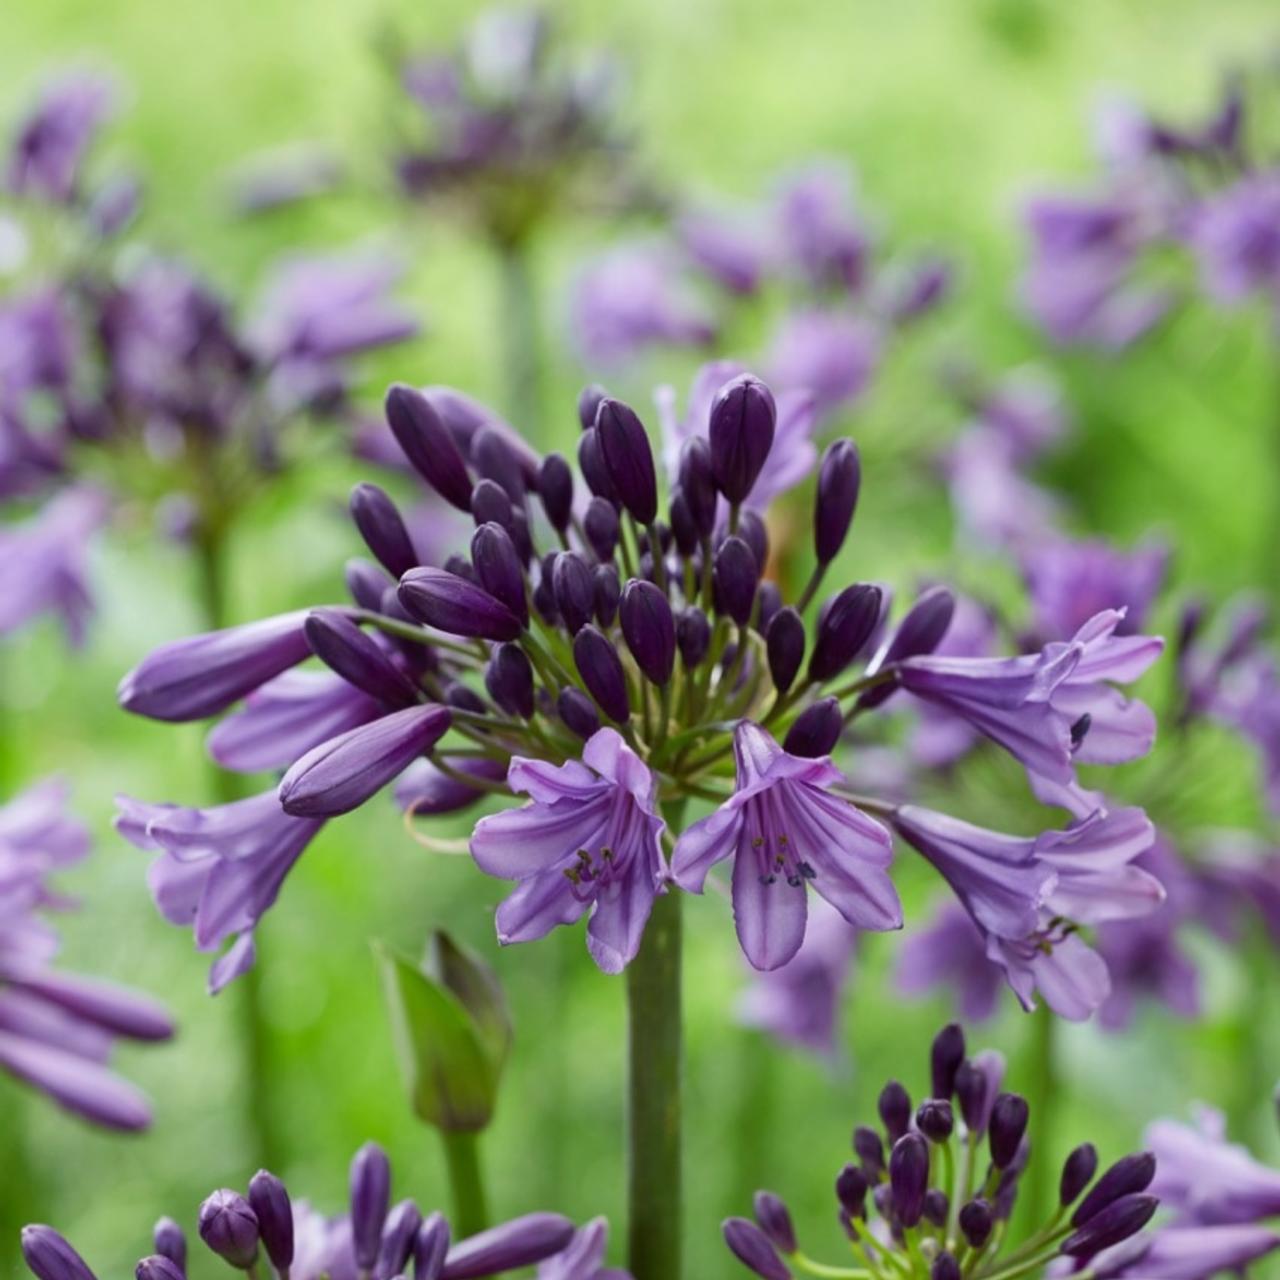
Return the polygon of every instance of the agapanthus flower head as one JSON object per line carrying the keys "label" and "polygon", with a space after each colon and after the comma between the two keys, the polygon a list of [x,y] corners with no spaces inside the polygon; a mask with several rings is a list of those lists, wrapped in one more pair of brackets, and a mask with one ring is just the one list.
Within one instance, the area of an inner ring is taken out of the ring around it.
{"label": "agapanthus flower head", "polygon": [[[292,1199],[282,1180],[263,1170],[254,1176],[245,1194],[226,1188],[212,1192],[201,1205],[198,1217],[199,1240],[215,1255],[236,1270],[275,1280],[355,1280],[356,1276],[388,1280],[412,1273],[420,1280],[485,1280],[512,1271],[537,1266],[540,1280],[630,1280],[625,1272],[606,1269],[603,1260],[608,1224],[599,1218],[578,1229],[566,1217],[550,1212],[532,1212],[462,1239],[454,1239],[447,1218],[437,1211],[424,1215],[411,1198],[390,1205],[391,1167],[383,1150],[368,1142],[352,1161],[348,1212],[328,1218],[302,1199]],[[36,1280],[96,1280],[94,1273],[66,1239],[48,1225],[31,1225],[22,1230],[22,1254]],[[182,1280],[186,1273],[186,1239],[179,1224],[163,1218],[156,1228],[156,1253],[138,1263],[138,1280]]]}
{"label": "agapanthus flower head", "polygon": [[[892,1080],[880,1096],[880,1126],[859,1126],[853,1135],[856,1163],[846,1164],[834,1180],[839,1215],[850,1249],[848,1274],[881,1278],[901,1275],[922,1258],[931,1278],[1003,1273],[1004,1264],[1027,1276],[1060,1273],[1040,1270],[1059,1260],[1068,1275],[1071,1263],[1095,1275],[1094,1262],[1103,1251],[1135,1237],[1153,1216],[1159,1201],[1148,1191],[1156,1166],[1148,1153],[1123,1158],[1096,1180],[1097,1158],[1087,1144],[1070,1154],[1059,1178],[1060,1196],[1049,1221],[1032,1225],[1037,1251],[1011,1246],[1003,1237],[1029,1163],[1037,1158],[1024,1137],[1032,1119],[1026,1099],[1012,1092],[998,1092],[1001,1070],[992,1075],[985,1054],[967,1060],[963,1031],[953,1024],[937,1035],[930,1052],[930,1090],[912,1121],[910,1093]],[[792,1272],[843,1275],[846,1267],[815,1261],[802,1251],[784,1203],[774,1194],[760,1191],[755,1198],[755,1222],[735,1217],[724,1223],[725,1243],[750,1272],[767,1280],[786,1280]]]}
{"label": "agapanthus flower head", "polygon": [[[373,485],[358,485],[350,508],[358,532],[382,567],[358,563],[345,574],[354,603],[301,611],[160,647],[121,683],[123,704],[154,719],[185,720],[231,711],[208,739],[214,756],[231,767],[283,769],[278,790],[207,811],[122,802],[121,831],[154,852],[152,887],[167,919],[193,925],[202,950],[237,941],[214,965],[215,988],[252,962],[252,931],[318,827],[400,777],[397,799],[420,818],[454,811],[490,792],[528,797],[525,806],[483,818],[471,843],[479,867],[516,884],[496,916],[500,939],[516,943],[586,918],[588,946],[600,967],[616,973],[636,957],[655,898],[676,888],[701,893],[717,863],[731,864],[733,910],[743,951],[756,969],[776,970],[798,954],[806,935],[810,889],[856,929],[898,929],[903,915],[890,873],[892,829],[943,833],[918,842],[1002,949],[1002,960],[1029,1003],[1024,971],[1044,968],[1038,957],[1079,955],[1078,925],[1131,914],[1159,888],[1126,866],[1144,829],[1131,811],[1080,814],[1073,829],[1023,838],[976,831],[969,853],[946,853],[962,823],[853,791],[832,757],[851,724],[869,735],[903,689],[993,741],[1063,788],[1073,780],[1072,760],[1129,759],[1146,722],[1112,686],[1134,678],[1160,647],[1151,637],[1113,635],[1122,615],[1105,613],[1040,653],[1005,659],[943,649],[955,605],[945,587],[930,588],[891,626],[888,589],[874,582],[844,582],[810,609],[849,534],[864,476],[852,441],[831,445],[818,478],[827,508],[812,529],[817,572],[795,602],[773,581],[765,499],[796,466],[794,406],[740,366],[714,365],[700,373],[663,496],[652,443],[641,414],[594,386],[580,396],[580,478],[565,459],[541,459],[502,420],[456,391],[395,386],[386,401],[393,436],[417,473],[477,524],[469,545],[425,564],[392,496]],[[715,811],[685,819],[686,805],[707,801]],[[328,671],[297,669],[313,655]]]}
{"label": "agapanthus flower head", "polygon": [[55,778],[30,787],[0,808],[0,1069],[41,1091],[68,1110],[100,1126],[127,1131],[147,1128],[152,1114],[142,1093],[112,1073],[107,1064],[116,1040],[155,1042],[169,1039],[174,1029],[167,1012],[154,1000],[101,979],[62,972],[53,967],[60,941],[42,914],[44,908],[69,908],[73,903],[57,894],[48,877],[83,858],[89,850],[89,832],[66,811],[67,788]]}

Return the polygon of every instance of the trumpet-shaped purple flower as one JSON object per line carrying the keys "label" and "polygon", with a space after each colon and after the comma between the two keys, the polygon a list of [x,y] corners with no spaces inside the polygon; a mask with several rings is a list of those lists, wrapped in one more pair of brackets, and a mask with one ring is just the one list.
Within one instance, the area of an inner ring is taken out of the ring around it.
{"label": "trumpet-shaped purple flower", "polygon": [[852,175],[844,164],[834,161],[817,161],[783,178],[775,197],[775,217],[786,262],[796,274],[818,287],[828,286],[854,293],[864,281],[870,240],[855,210]]}
{"label": "trumpet-shaped purple flower", "polygon": [[1220,1225],[1253,1223],[1280,1215],[1280,1171],[1260,1164],[1245,1147],[1226,1141],[1224,1116],[1207,1108],[1200,1111],[1195,1128],[1172,1120],[1160,1120],[1149,1126],[1144,1141],[1157,1159],[1157,1174],[1151,1190],[1160,1197],[1164,1206],[1177,1212],[1179,1224]]}
{"label": "trumpet-shaped purple flower", "polygon": [[984,935],[964,908],[954,901],[947,901],[938,908],[927,927],[908,936],[900,951],[895,975],[898,988],[908,995],[923,996],[942,986],[952,988],[956,1008],[965,1020],[971,1022],[986,1021],[995,1013],[1000,994],[1005,984],[1001,969],[988,956]]}
{"label": "trumpet-shaped purple flower", "polygon": [[852,312],[832,309],[806,309],[787,316],[775,335],[766,362],[773,380],[783,388],[805,390],[813,396],[818,413],[825,415],[855,403],[868,388],[880,359],[881,336],[871,321]]}
{"label": "trumpet-shaped purple flower", "polygon": [[1223,1274],[1244,1274],[1248,1266],[1280,1248],[1280,1234],[1261,1226],[1173,1227],[1161,1228],[1105,1251],[1090,1262],[1088,1270],[1100,1280],[1191,1280],[1211,1280]]}
{"label": "trumpet-shaped purple flower", "polygon": [[513,791],[531,796],[530,804],[481,819],[471,839],[471,852],[480,868],[489,874],[517,881],[517,888],[497,910],[498,937],[503,944],[539,939],[555,926],[572,924],[590,912],[587,947],[603,972],[618,973],[635,957],[656,895],[665,890],[665,868],[658,839],[665,823],[654,811],[655,784],[651,772],[612,729],[600,729],[584,746],[581,763],[573,760],[559,767],[517,757],[512,761],[507,781]]}
{"label": "trumpet-shaped purple flower", "polygon": [[1021,447],[987,426],[967,429],[943,456],[942,465],[959,525],[979,543],[1001,548],[1019,547],[1052,533],[1059,507],[1053,496],[1026,478],[1021,469]]}
{"label": "trumpet-shaped purple flower", "polygon": [[795,956],[804,940],[807,917],[807,889],[810,885],[856,927],[875,930],[900,929],[903,920],[897,893],[886,870],[893,855],[888,831],[850,803],[829,794],[829,787],[843,779],[827,758],[809,759],[788,755],[760,725],[743,720],[733,732],[737,776],[734,794],[715,813],[690,827],[678,838],[672,861],[673,878],[684,889],[702,893],[708,873],[717,862],[732,857],[734,914],[739,938],[748,960],[758,969],[777,969]]}
{"label": "trumpet-shaped purple flower", "polygon": [[139,849],[160,854],[152,863],[147,877],[157,909],[172,924],[192,927],[199,951],[215,951],[234,936],[234,944],[213,963],[209,977],[210,991],[215,993],[252,967],[255,957],[253,932],[262,915],[273,905],[290,870],[323,825],[323,819],[293,817],[282,811],[274,789],[247,799],[205,809],[146,804],[123,797],[118,798],[117,830]]}
{"label": "trumpet-shaped purple flower", "polygon": [[536,1280],[631,1280],[630,1273],[623,1270],[606,1267],[604,1257],[608,1239],[608,1224],[605,1218],[599,1217],[579,1227],[566,1249],[539,1263]]}
{"label": "trumpet-shaped purple flower", "polygon": [[82,163],[100,128],[113,116],[117,97],[115,86],[106,76],[82,71],[65,74],[47,84],[29,114],[21,121],[8,156],[4,184],[10,193],[59,204],[70,204],[82,196]]}
{"label": "trumpet-shaped purple flower", "polygon": [[1238,302],[1256,292],[1274,301],[1280,298],[1280,173],[1273,171],[1249,175],[1204,202],[1194,213],[1190,234],[1190,244],[1198,260],[1206,292],[1224,302]]}

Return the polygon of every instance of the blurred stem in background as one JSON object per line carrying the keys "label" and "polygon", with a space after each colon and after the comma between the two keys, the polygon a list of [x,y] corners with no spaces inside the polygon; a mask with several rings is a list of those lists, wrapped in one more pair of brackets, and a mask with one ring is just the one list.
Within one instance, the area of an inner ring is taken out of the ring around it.
{"label": "blurred stem in background", "polygon": [[500,333],[504,407],[513,425],[528,439],[541,448],[549,447],[543,438],[540,401],[542,378],[539,298],[527,239],[495,242],[499,273],[498,306],[498,329]]}
{"label": "blurred stem in background", "polygon": [[681,1149],[682,1098],[681,894],[672,891],[656,899],[639,953],[626,970],[629,1021],[628,1180],[628,1266],[635,1280],[681,1280],[683,1203]]}
{"label": "blurred stem in background", "polygon": [[737,1037],[737,1053],[739,1065],[735,1102],[735,1125],[732,1137],[732,1159],[726,1184],[726,1200],[722,1216],[741,1216],[752,1202],[755,1191],[765,1186],[770,1175],[770,1149],[776,1138],[776,1056],[779,1050],[765,1039],[759,1031],[743,1029]]}
{"label": "blurred stem in background", "polygon": [[456,1239],[468,1237],[486,1229],[490,1222],[479,1157],[479,1135],[475,1132],[440,1129],[440,1134],[445,1154],[452,1199],[451,1225]]}
{"label": "blurred stem in background", "polygon": [[[237,980],[232,998],[237,1004],[247,1129],[251,1163],[272,1170],[280,1168],[283,1149],[277,1130],[274,1079],[275,1061],[268,1027],[263,1012],[261,930],[256,937],[257,962]],[[215,513],[205,512],[194,544],[198,593],[206,630],[218,630],[228,625],[227,588],[228,527]],[[245,796],[242,778],[211,763],[210,767],[213,798],[217,803],[230,803]]]}
{"label": "blurred stem in background", "polygon": [[1028,1046],[1026,1051],[1025,1090],[1031,1117],[1030,1140],[1038,1158],[1032,1159],[1024,1175],[1024,1187],[1019,1206],[1023,1224],[1031,1224],[1031,1230],[1049,1217],[1056,1192],[1054,1156],[1056,1134],[1055,1115],[1059,1084],[1057,1077],[1057,1018],[1044,1000],[1029,1018]]}

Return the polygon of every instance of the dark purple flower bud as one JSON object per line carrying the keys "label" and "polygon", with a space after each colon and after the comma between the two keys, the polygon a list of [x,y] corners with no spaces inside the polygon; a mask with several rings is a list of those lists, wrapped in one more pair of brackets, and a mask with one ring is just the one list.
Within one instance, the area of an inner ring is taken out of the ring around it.
{"label": "dark purple flower bud", "polygon": [[1060,1204],[1064,1207],[1069,1206],[1077,1199],[1092,1180],[1097,1170],[1098,1158],[1096,1148],[1090,1143],[1084,1143],[1073,1150],[1065,1160],[1060,1181]]}
{"label": "dark purple flower bud", "polygon": [[1153,1153],[1143,1152],[1128,1155],[1115,1162],[1100,1178],[1072,1215],[1071,1222],[1074,1227],[1081,1227],[1110,1204],[1122,1197],[1145,1191],[1155,1177],[1156,1163]]}
{"label": "dark purple flower bud", "polygon": [[1003,1075],[1003,1059],[998,1055],[989,1052],[979,1054],[974,1059],[963,1062],[957,1070],[955,1093],[966,1126],[972,1134],[979,1135],[987,1128],[991,1108]]}
{"label": "dark purple flower bud", "polygon": [[1136,1234],[1150,1221],[1160,1203],[1156,1197],[1142,1194],[1130,1194],[1122,1197],[1106,1206],[1063,1242],[1060,1252],[1069,1257],[1087,1258]]}
{"label": "dark purple flower bud", "polygon": [[869,1177],[874,1179],[884,1167],[884,1152],[882,1140],[876,1131],[866,1126],[859,1126],[854,1130],[852,1143],[854,1151],[858,1156],[864,1170]]}
{"label": "dark purple flower bud", "polygon": [[688,669],[696,668],[704,659],[710,647],[711,635],[710,623],[701,609],[690,605],[682,611],[677,624],[677,642],[683,662]]}
{"label": "dark purple flower bud", "polygon": [[486,667],[484,679],[486,688],[495,703],[505,713],[531,719],[535,712],[534,689],[534,674],[529,658],[518,645],[507,643],[498,647]]}
{"label": "dark purple flower bud", "polygon": [[228,1189],[221,1189],[211,1194],[201,1205],[198,1220],[199,1234],[209,1249],[235,1268],[246,1270],[253,1265],[258,1256],[259,1230],[257,1219],[247,1200],[237,1193]]}
{"label": "dark purple flower bud", "polygon": [[349,1199],[352,1242],[357,1269],[368,1271],[375,1265],[380,1247],[383,1228],[387,1217],[390,1201],[391,1170],[387,1154],[376,1143],[368,1142],[357,1151],[351,1163],[349,1177]]}
{"label": "dark purple flower bud", "polygon": [[378,561],[397,579],[419,564],[419,559],[403,520],[394,502],[384,490],[372,483],[360,483],[353,489],[350,500],[350,509],[353,519],[367,546]]}
{"label": "dark purple flower bud", "polygon": [[895,1215],[892,1200],[892,1191],[890,1185],[886,1183],[874,1188],[872,1195],[873,1203],[877,1212],[886,1223],[893,1223]]}
{"label": "dark purple flower bud", "polygon": [[755,609],[755,627],[762,636],[767,635],[769,625],[782,607],[781,590],[775,582],[767,580],[761,582],[758,588]]}
{"label": "dark purple flower bud", "polygon": [[187,1244],[185,1234],[179,1224],[172,1218],[164,1216],[157,1221],[153,1230],[153,1240],[156,1253],[172,1261],[181,1273],[185,1272],[187,1256]]}
{"label": "dark purple flower bud", "polygon": [[910,1096],[904,1086],[896,1080],[891,1080],[883,1088],[878,1099],[877,1108],[891,1145],[895,1143],[908,1132],[912,1111]]}
{"label": "dark purple flower bud", "polygon": [[569,730],[586,741],[600,729],[600,719],[594,703],[581,690],[571,687],[566,687],[560,691],[557,701],[557,711],[562,721]]}
{"label": "dark purple flower bud", "polygon": [[477,527],[489,522],[498,524],[511,533],[515,525],[515,511],[505,490],[493,480],[483,479],[473,489],[471,499],[471,512],[474,522]]}
{"label": "dark purple flower bud", "polygon": [[[946,587],[937,586],[924,591],[905,615],[887,646],[879,665],[883,669],[911,657],[931,653],[941,642],[950,626],[955,606],[954,596]],[[858,701],[862,707],[872,707],[881,704],[895,691],[896,686],[890,683],[867,690]]]}
{"label": "dark purple flower bud", "polygon": [[776,407],[772,393],[766,385],[748,374],[743,374],[722,387],[714,399],[710,412],[708,433],[712,472],[717,489],[733,504],[740,503],[748,497],[772,448],[776,422]]}
{"label": "dark purple flower bud", "polygon": [[283,1273],[292,1265],[294,1253],[294,1228],[291,1201],[283,1182],[276,1176],[265,1170],[260,1170],[249,1182],[248,1201],[256,1217],[263,1248],[275,1269]]}
{"label": "dark purple flower bud", "polygon": [[403,453],[413,466],[442,498],[463,512],[469,512],[472,486],[465,461],[452,435],[429,400],[419,391],[403,384],[394,384],[387,393],[385,407],[388,423]]}
{"label": "dark purple flower bud", "polygon": [[843,717],[838,701],[831,696],[820,700],[805,710],[793,723],[784,740],[783,750],[792,755],[814,759],[830,754],[838,741],[843,729]]}
{"label": "dark purple flower bud", "polygon": [[865,1200],[869,1185],[868,1177],[862,1169],[852,1164],[846,1164],[837,1177],[835,1187],[837,1197],[844,1211],[852,1217],[861,1217],[865,1215]]}
{"label": "dark purple flower bud", "polygon": [[88,1266],[67,1241],[50,1227],[43,1225],[28,1225],[21,1229],[21,1251],[28,1267],[38,1280],[97,1280]]}
{"label": "dark purple flower bud", "polygon": [[605,498],[597,496],[592,498],[588,505],[584,518],[584,530],[591,548],[602,563],[612,560],[620,535],[620,525],[616,509],[612,503]]}
{"label": "dark purple flower bud", "polygon": [[[499,782],[506,778],[508,761],[481,757],[450,756],[446,754],[442,758],[454,772],[479,780],[475,786],[444,773],[428,760],[417,762],[402,778],[395,790],[395,800],[402,810],[412,809],[414,816],[426,816],[458,812],[476,803],[484,795],[483,780]],[[481,712],[487,709],[477,698]]]}
{"label": "dark purple flower bud", "polygon": [[664,686],[669,682],[673,670],[676,650],[675,622],[668,600],[661,590],[651,583],[633,579],[628,582],[621,595],[619,617],[624,639],[643,675],[655,685]]}
{"label": "dark purple flower bud", "polygon": [[851,664],[870,638],[879,622],[882,600],[880,588],[870,584],[855,584],[839,592],[824,611],[818,625],[816,639],[809,665],[809,675],[812,680],[825,681],[833,678]]}
{"label": "dark purple flower bud", "polygon": [[954,1092],[956,1075],[961,1063],[965,1060],[966,1046],[963,1029],[957,1024],[953,1023],[944,1027],[932,1041],[930,1057],[932,1096],[939,1099],[950,1099]]}
{"label": "dark purple flower bud", "polygon": [[791,1273],[778,1256],[768,1237],[757,1225],[743,1218],[728,1218],[722,1225],[723,1236],[729,1249],[740,1262],[763,1280],[791,1280]]}
{"label": "dark purple flower bud", "polygon": [[565,627],[572,636],[584,625],[592,620],[596,602],[595,580],[592,568],[580,553],[566,552],[557,556],[551,576],[556,606]]}
{"label": "dark purple flower bud", "polygon": [[676,546],[681,556],[688,558],[696,551],[699,540],[699,533],[683,491],[678,486],[672,494],[669,506],[669,521]]}
{"label": "dark purple flower bud", "polygon": [[170,1259],[161,1255],[155,1255],[140,1260],[135,1267],[135,1280],[185,1280],[185,1272]]}
{"label": "dark purple flower bud", "polygon": [[995,1217],[992,1207],[988,1201],[982,1198],[975,1198],[961,1207],[958,1220],[961,1231],[966,1241],[975,1249],[981,1249],[990,1237],[995,1225]]}
{"label": "dark purple flower bud", "polygon": [[537,489],[549,522],[561,534],[568,527],[572,515],[573,485],[572,471],[563,456],[558,453],[552,453],[545,456],[540,465],[537,480]]}
{"label": "dark purple flower bud", "polygon": [[907,1133],[895,1142],[890,1154],[889,1171],[893,1210],[898,1221],[907,1229],[917,1225],[922,1217],[925,1192],[928,1184],[929,1154],[927,1142],[920,1134]]}
{"label": "dark purple flower bud", "polygon": [[444,702],[449,706],[479,714],[484,714],[488,709],[482,698],[472,689],[460,681],[453,681],[444,688]]}
{"label": "dark purple flower bud", "polygon": [[[395,646],[411,678],[416,678],[427,672],[435,672],[439,666],[435,651],[428,644],[398,636],[387,636],[388,641]],[[384,592],[379,612],[392,619],[413,625],[417,621],[407,613],[400,601],[398,593],[398,585],[391,585]]]}
{"label": "dark purple flower bud", "polygon": [[804,656],[806,635],[803,622],[795,609],[788,606],[779,610],[769,624],[766,634],[766,647],[771,675],[775,688],[782,694],[791,688]]}
{"label": "dark purple flower bud", "polygon": [[378,1257],[373,1272],[373,1280],[394,1280],[405,1268],[412,1253],[423,1221],[421,1212],[412,1200],[405,1200],[396,1204],[388,1214],[382,1235]]}
{"label": "dark purple flower bud", "polygon": [[1013,1162],[1027,1128],[1029,1109],[1024,1097],[1011,1093],[1002,1093],[994,1100],[989,1125],[989,1142],[992,1160],[996,1168],[1004,1169]]}
{"label": "dark purple flower bud", "polygon": [[446,570],[422,566],[405,575],[398,588],[398,599],[412,617],[447,634],[499,641],[515,641],[523,629],[520,617],[482,587]]}
{"label": "dark purple flower bud", "polygon": [[469,559],[459,553],[452,553],[446,558],[443,567],[446,571],[475,585],[479,585],[478,577]]}
{"label": "dark purple flower bud", "polygon": [[[954,1255],[949,1252],[943,1251],[937,1255],[930,1268],[930,1280],[961,1280],[962,1271]],[[944,1225],[943,1222],[936,1225]]]}
{"label": "dark purple flower bud", "polygon": [[715,528],[718,501],[711,461],[710,448],[704,437],[696,436],[686,441],[681,450],[678,473],[679,486],[699,539],[709,537]]}
{"label": "dark purple flower bud", "polygon": [[741,537],[751,549],[757,565],[763,573],[769,557],[769,541],[765,523],[755,511],[743,510],[740,514],[737,536]]}
{"label": "dark purple flower bud", "polygon": [[931,1188],[926,1191],[924,1200],[923,1215],[926,1220],[936,1226],[945,1226],[949,1208],[949,1199],[945,1192],[937,1188]]}
{"label": "dark purple flower bud", "polygon": [[393,707],[409,706],[418,701],[418,692],[411,681],[395,666],[382,648],[339,610],[319,609],[312,612],[306,623],[306,634],[313,653],[331,669],[351,684],[376,699]]}
{"label": "dark purple flower bud", "polygon": [[451,1241],[450,1225],[441,1213],[435,1211],[422,1222],[414,1246],[414,1280],[440,1280]]}
{"label": "dark purple flower bud", "polygon": [[753,1208],[757,1222],[776,1248],[783,1253],[794,1253],[798,1246],[791,1216],[784,1202],[776,1195],[767,1191],[757,1191],[753,1199]]}
{"label": "dark purple flower bud", "polygon": [[584,432],[594,427],[598,410],[601,402],[607,398],[607,392],[600,384],[592,383],[584,387],[578,396],[577,407],[580,425]]}
{"label": "dark purple flower bud", "polygon": [[279,785],[278,794],[284,812],[296,817],[332,817],[355,809],[402,772],[417,757],[431,748],[448,731],[452,715],[447,707],[431,704],[402,709],[329,739],[304,754],[286,772]]}
{"label": "dark purple flower bud", "polygon": [[635,520],[645,526],[652,524],[657,516],[657,486],[654,459],[645,427],[633,409],[621,401],[606,398],[599,403],[594,427],[602,456],[613,486],[623,505]]}
{"label": "dark purple flower bud", "polygon": [[578,448],[579,469],[592,494],[617,506],[620,500],[605,461],[598,434],[595,428],[585,430],[580,438]]}
{"label": "dark purple flower bud", "polygon": [[740,625],[745,625],[750,619],[754,605],[756,588],[759,577],[759,566],[747,543],[742,539],[735,536],[726,539],[716,552],[713,568],[713,582],[715,606],[717,611],[728,616]]}
{"label": "dark purple flower bud", "polygon": [[483,1280],[504,1271],[530,1266],[564,1250],[575,1234],[574,1224],[560,1215],[548,1213],[532,1213],[479,1233],[453,1246],[448,1253],[443,1275],[450,1280]]}
{"label": "dark purple flower bud", "polygon": [[950,1102],[942,1098],[934,1098],[924,1102],[917,1111],[916,1118],[917,1129],[932,1142],[943,1143],[949,1139],[954,1129],[954,1119]]}
{"label": "dark purple flower bud", "polygon": [[473,535],[470,548],[472,562],[482,587],[519,619],[522,625],[527,625],[529,617],[525,591],[525,581],[520,558],[511,537],[501,525],[490,522],[477,529]]}
{"label": "dark purple flower bud", "polygon": [[353,600],[359,607],[372,612],[380,612],[383,598],[391,583],[381,568],[366,560],[355,558],[348,561],[344,570],[344,579],[348,592]]}
{"label": "dark purple flower bud", "polygon": [[519,507],[523,504],[525,492],[525,479],[521,461],[511,447],[505,432],[491,425],[481,427],[471,439],[470,458],[480,476],[495,481],[504,489],[514,506]]}
{"label": "dark purple flower bud", "polygon": [[617,615],[621,597],[621,587],[619,575],[614,565],[610,564],[597,565],[593,575],[596,618],[602,627],[609,628]]}
{"label": "dark purple flower bud", "polygon": [[630,717],[630,707],[625,673],[622,663],[610,641],[594,625],[587,625],[578,632],[573,641],[573,651],[576,667],[587,690],[608,717],[618,723],[625,723]]}

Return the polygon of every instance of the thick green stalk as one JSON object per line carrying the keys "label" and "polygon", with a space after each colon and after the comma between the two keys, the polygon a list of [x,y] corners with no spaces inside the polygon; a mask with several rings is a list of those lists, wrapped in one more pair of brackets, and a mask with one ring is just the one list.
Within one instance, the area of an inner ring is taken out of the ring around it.
{"label": "thick green stalk", "polygon": [[1053,1198],[1056,1173],[1054,1162],[1055,1140],[1055,1110],[1058,1091],[1056,1052],[1056,1016],[1043,1001],[1030,1019],[1030,1042],[1028,1047],[1027,1096],[1029,1107],[1029,1134],[1035,1155],[1024,1174],[1020,1217],[1024,1230],[1030,1232],[1038,1230],[1056,1206]]}
{"label": "thick green stalk", "polygon": [[501,335],[505,409],[513,425],[536,446],[542,447],[540,402],[542,375],[538,296],[527,245],[524,241],[498,242],[495,247],[499,271],[499,314],[497,327]]}
{"label": "thick green stalk", "polygon": [[[252,1162],[269,1169],[281,1167],[283,1151],[279,1138],[275,1103],[274,1058],[269,1028],[263,1010],[261,979],[263,963],[261,931],[255,937],[257,957],[255,966],[237,980],[230,995],[236,1003],[235,1013],[239,1028],[247,1132]],[[195,545],[197,588],[206,627],[212,631],[228,625],[227,592],[227,545],[222,529],[205,528]],[[244,779],[210,763],[212,793],[217,803],[229,803],[245,797]]]}
{"label": "thick green stalk", "polygon": [[490,1223],[479,1157],[478,1134],[473,1132],[441,1131],[441,1135],[451,1192],[452,1213],[451,1225],[457,1239],[468,1237],[486,1229]]}
{"label": "thick green stalk", "polygon": [[682,941],[681,895],[673,892],[656,899],[639,954],[626,970],[629,1021],[628,1174],[628,1265],[635,1280],[682,1280],[682,1219],[681,1088],[682,1060],[681,960]]}

